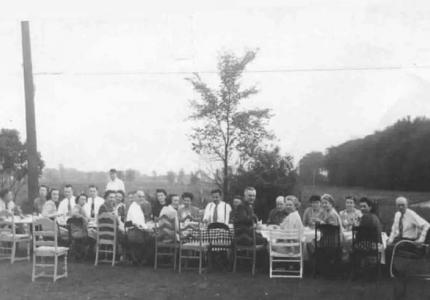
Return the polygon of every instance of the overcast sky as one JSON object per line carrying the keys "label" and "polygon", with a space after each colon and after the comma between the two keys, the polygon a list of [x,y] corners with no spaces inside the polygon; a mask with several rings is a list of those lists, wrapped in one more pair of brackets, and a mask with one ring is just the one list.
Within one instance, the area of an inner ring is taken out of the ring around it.
{"label": "overcast sky", "polygon": [[[190,84],[184,80],[186,72],[215,71],[217,55],[224,50],[231,50],[240,55],[247,49],[259,49],[258,56],[245,75],[244,83],[257,83],[261,92],[248,101],[247,106],[268,107],[275,113],[269,127],[275,132],[283,152],[292,154],[297,162],[306,152],[323,150],[352,138],[362,137],[386,126],[405,116],[430,116],[430,1],[368,1],[299,0],[293,1],[218,1],[206,6],[197,1],[157,1],[157,5],[138,5],[139,1],[124,1],[111,6],[108,1],[73,1],[69,7],[50,1],[25,1],[0,12],[0,128],[17,128],[25,139],[24,98],[20,30],[20,19],[30,20],[37,119],[38,147],[48,167],[55,167],[59,164],[85,170],[106,170],[113,166],[119,169],[133,168],[149,174],[153,169],[160,173],[170,170],[195,170],[205,164],[191,149],[187,136],[193,123],[185,121],[190,112],[188,102],[194,95]],[[216,74],[204,73],[201,77],[216,85]]]}

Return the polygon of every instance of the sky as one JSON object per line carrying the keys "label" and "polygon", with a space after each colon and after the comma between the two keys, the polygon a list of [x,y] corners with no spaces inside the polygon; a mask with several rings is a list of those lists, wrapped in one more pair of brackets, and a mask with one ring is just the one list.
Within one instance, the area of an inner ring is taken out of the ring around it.
{"label": "sky", "polygon": [[52,1],[19,1],[0,12],[0,128],[17,128],[25,140],[25,115],[20,28],[20,20],[30,20],[34,80],[38,147],[47,167],[66,166],[88,171],[132,168],[148,174],[154,170],[161,173],[182,168],[187,171],[205,168],[208,162],[192,152],[188,136],[193,123],[187,119],[190,113],[189,101],[197,96],[185,78],[192,72],[202,72],[202,78],[215,87],[217,83],[216,70],[217,56],[225,50],[241,55],[248,49],[259,49],[257,57],[244,75],[243,85],[256,84],[261,92],[246,101],[245,107],[266,107],[272,109],[273,117],[269,126],[276,136],[282,152],[293,155],[296,163],[309,151],[323,151],[327,148],[380,130],[405,116],[430,116],[430,1],[347,0],[225,1],[158,1],[154,4],[138,1],[86,1],[76,0],[71,3]]}

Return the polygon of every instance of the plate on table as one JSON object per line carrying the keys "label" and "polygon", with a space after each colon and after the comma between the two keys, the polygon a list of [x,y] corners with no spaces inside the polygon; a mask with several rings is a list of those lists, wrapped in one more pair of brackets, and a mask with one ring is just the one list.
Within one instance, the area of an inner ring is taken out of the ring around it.
{"label": "plate on table", "polygon": [[271,224],[272,225],[268,225],[268,229],[271,230],[279,230],[280,228],[280,226],[279,225]]}

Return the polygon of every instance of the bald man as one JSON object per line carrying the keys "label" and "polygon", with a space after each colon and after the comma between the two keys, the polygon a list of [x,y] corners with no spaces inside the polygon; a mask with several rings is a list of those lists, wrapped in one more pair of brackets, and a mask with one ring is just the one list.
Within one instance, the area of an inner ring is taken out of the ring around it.
{"label": "bald man", "polygon": [[408,200],[404,197],[398,197],[396,200],[396,206],[398,211],[395,214],[390,236],[387,244],[392,244],[401,240],[412,240],[422,244],[425,241],[426,235],[430,227],[429,223],[412,210],[408,209]]}

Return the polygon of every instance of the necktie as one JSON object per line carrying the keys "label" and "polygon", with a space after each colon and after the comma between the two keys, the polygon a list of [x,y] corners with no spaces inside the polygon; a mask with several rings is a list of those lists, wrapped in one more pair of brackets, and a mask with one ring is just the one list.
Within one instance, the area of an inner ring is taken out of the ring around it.
{"label": "necktie", "polygon": [[404,215],[405,214],[401,213],[401,217],[399,219],[399,238],[402,238],[403,236],[403,219]]}
{"label": "necktie", "polygon": [[91,212],[90,214],[92,219],[93,217],[94,219],[95,215],[94,209],[95,210],[94,204],[95,206],[94,202],[94,198],[91,198]]}
{"label": "necktie", "polygon": [[218,204],[220,203],[216,203],[215,205],[213,217],[213,221],[214,223],[218,222]]}
{"label": "necktie", "polygon": [[68,198],[68,214],[70,217],[71,213],[71,205],[70,198]]}

